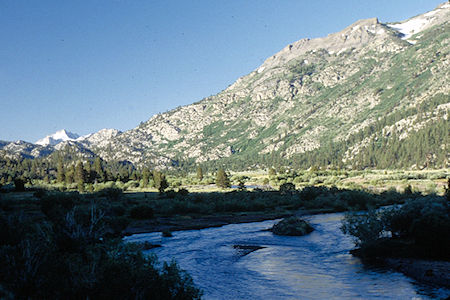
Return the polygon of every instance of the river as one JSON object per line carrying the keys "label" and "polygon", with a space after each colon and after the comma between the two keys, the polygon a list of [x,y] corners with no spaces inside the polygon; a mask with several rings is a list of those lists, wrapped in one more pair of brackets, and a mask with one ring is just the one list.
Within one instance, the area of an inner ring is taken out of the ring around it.
{"label": "river", "polygon": [[[173,232],[173,237],[162,237],[160,233],[135,234],[124,239],[130,242],[141,242],[146,241],[163,246],[147,251],[157,255],[160,261],[169,261],[173,259],[193,277],[195,284],[203,290],[205,299],[422,299],[445,298],[450,296],[450,290],[436,288],[418,283],[400,273],[378,266],[368,266],[348,253],[354,246],[350,237],[343,235],[339,228],[343,214],[336,213],[303,217],[316,229],[311,234],[301,237],[291,237],[277,236],[263,229],[270,228],[276,221],[272,220],[261,222],[226,225],[222,227]],[[251,245],[265,247],[245,255],[233,245]]]}

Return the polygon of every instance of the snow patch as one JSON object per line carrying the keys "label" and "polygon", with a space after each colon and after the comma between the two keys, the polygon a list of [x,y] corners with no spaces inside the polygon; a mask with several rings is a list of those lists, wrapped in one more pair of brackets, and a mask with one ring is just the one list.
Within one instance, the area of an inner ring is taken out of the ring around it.
{"label": "snow patch", "polygon": [[387,25],[390,27],[398,31],[403,34],[403,35],[402,39],[407,40],[413,35],[416,33],[420,32],[426,25],[430,23],[431,19],[418,18],[414,18],[402,23],[391,25]]}
{"label": "snow patch", "polygon": [[347,50],[347,48],[345,48],[341,49],[341,50],[337,52],[337,55],[339,55]]}
{"label": "snow patch", "polygon": [[432,16],[438,12],[437,10],[433,10],[435,11],[431,11],[429,12],[424,14],[424,16],[428,17]]}
{"label": "snow patch", "polygon": [[406,40],[412,44],[416,42],[408,40],[414,35],[428,28],[431,23],[437,19],[444,17],[448,12],[444,11],[450,7],[450,3],[447,2],[434,10],[402,22],[395,24],[386,24],[391,28],[398,31],[403,35],[401,39]]}
{"label": "snow patch", "polygon": [[78,134],[72,133],[63,129],[51,135],[45,137],[39,140],[34,144],[36,144],[44,146],[51,145],[53,146],[65,141],[73,141],[77,140],[80,136]]}

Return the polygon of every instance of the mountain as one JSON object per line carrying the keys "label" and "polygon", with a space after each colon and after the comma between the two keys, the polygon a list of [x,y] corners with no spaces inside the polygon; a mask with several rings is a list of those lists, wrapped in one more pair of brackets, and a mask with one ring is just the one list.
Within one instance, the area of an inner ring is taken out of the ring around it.
{"label": "mountain", "polygon": [[399,23],[384,24],[375,19],[361,20],[338,32],[318,39],[303,39],[289,45],[265,61],[259,68],[238,80],[219,94],[153,117],[135,128],[117,136],[97,149],[98,155],[111,160],[128,160],[138,164],[170,165],[180,163],[226,163],[230,165],[255,165],[277,161],[305,166],[316,164],[352,165],[375,167],[425,165],[448,166],[448,114],[450,106],[449,94],[450,4],[444,3],[432,11]]}
{"label": "mountain", "polygon": [[52,146],[56,145],[64,141],[74,141],[81,137],[78,134],[72,133],[63,129],[51,135],[45,137],[35,142],[35,144],[43,146],[51,145]]}
{"label": "mountain", "polygon": [[93,149],[104,146],[114,137],[121,133],[121,132],[115,129],[103,129],[95,133],[82,136],[70,132],[64,129],[37,141],[35,144],[23,141],[10,142],[0,141],[0,157],[6,157],[14,159],[28,158],[30,159],[34,158],[51,156],[55,154],[60,154],[71,159],[85,159],[94,158],[96,155]]}
{"label": "mountain", "polygon": [[[124,132],[105,130],[80,138],[63,131],[37,142],[51,148],[35,148],[44,153],[48,149],[74,157],[80,152],[82,157],[99,156],[106,160],[129,161],[137,165],[158,166],[193,166],[197,164],[224,165],[230,168],[240,168],[279,165],[292,165],[296,167],[327,166],[367,168],[410,167],[449,167],[450,97],[450,5],[447,1],[434,10],[401,22],[384,24],[375,18],[358,21],[339,32],[317,39],[302,39],[287,46],[269,58],[253,72],[242,77],[218,94],[152,117],[135,128]],[[29,145],[4,145],[0,144],[0,152],[9,147],[31,152]]]}

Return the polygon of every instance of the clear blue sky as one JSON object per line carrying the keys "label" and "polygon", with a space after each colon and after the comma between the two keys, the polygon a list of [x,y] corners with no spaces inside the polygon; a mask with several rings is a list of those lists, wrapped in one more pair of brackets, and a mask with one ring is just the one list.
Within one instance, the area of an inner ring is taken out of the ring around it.
{"label": "clear blue sky", "polygon": [[221,91],[237,79],[258,67],[264,60],[290,43],[305,37],[320,37],[340,30],[359,19],[377,17],[383,22],[399,21],[433,9],[444,0],[424,0],[288,0],[150,0],[146,1],[132,0],[38,1],[0,0],[0,140],[24,140],[33,142],[40,138],[63,128],[79,134],[86,134],[105,128],[128,130],[149,119],[152,115],[194,102]]}

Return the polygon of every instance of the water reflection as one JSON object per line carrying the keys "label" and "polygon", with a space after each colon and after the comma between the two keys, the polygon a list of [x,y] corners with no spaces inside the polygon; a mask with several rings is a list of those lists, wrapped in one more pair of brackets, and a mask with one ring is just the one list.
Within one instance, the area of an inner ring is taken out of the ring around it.
{"label": "water reflection", "polygon": [[[450,296],[450,290],[418,285],[400,273],[394,272],[378,267],[366,266],[347,252],[354,247],[351,239],[339,230],[342,214],[327,214],[306,217],[316,230],[309,235],[302,237],[282,237],[263,230],[272,226],[275,221],[228,225],[223,227],[175,232],[173,238],[163,238],[160,233],[140,234],[127,237],[127,241],[147,241],[162,245],[162,247],[149,250],[163,260],[169,261],[174,257],[183,269],[187,270],[193,277],[196,284],[204,290],[204,299],[362,299],[374,298],[391,299],[424,299]],[[243,256],[232,246],[236,244],[264,246],[264,248]]]}

